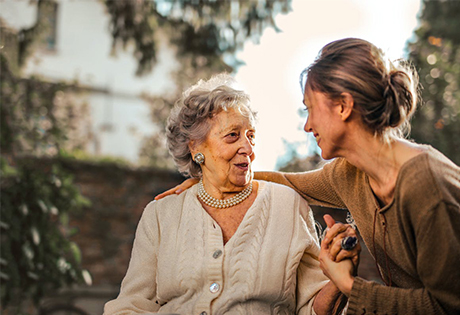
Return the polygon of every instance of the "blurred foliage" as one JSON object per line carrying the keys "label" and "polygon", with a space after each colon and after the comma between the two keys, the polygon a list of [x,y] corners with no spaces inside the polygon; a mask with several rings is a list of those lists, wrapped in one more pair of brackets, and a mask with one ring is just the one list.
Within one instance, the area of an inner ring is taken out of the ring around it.
{"label": "blurred foliage", "polygon": [[460,88],[460,1],[423,1],[423,8],[420,18],[420,26],[415,32],[416,40],[408,45],[411,59],[419,73],[422,89],[421,94],[423,102],[421,107],[417,111],[412,122],[412,130],[411,134],[414,140],[421,143],[428,143],[442,152],[458,165],[460,165]]}
{"label": "blurred foliage", "polygon": [[[54,9],[53,0],[35,0],[34,2],[30,1],[30,3],[37,6],[38,17],[35,23],[30,27],[19,30],[17,34],[15,34],[14,43],[6,41],[7,46],[1,48],[11,49],[7,55],[9,57],[12,70],[16,73],[25,63],[28,57],[32,55],[37,46],[41,44],[47,31],[52,27],[50,20],[44,17],[51,15],[50,14]],[[5,40],[4,33],[10,35],[8,30],[0,19],[0,25],[2,28],[2,41]]]}
{"label": "blurred foliage", "polygon": [[73,160],[84,161],[96,164],[101,164],[114,165],[126,167],[135,167],[132,162],[124,158],[108,155],[96,155],[88,153],[86,150],[78,149],[74,149],[70,151],[65,150],[61,150],[59,156],[63,161],[71,161]]}
{"label": "blurred foliage", "polygon": [[50,169],[44,169],[34,163],[34,159],[18,163],[13,169],[2,156],[1,161],[1,179],[0,183],[2,212],[0,224],[1,232],[1,271],[0,275],[1,281],[0,295],[3,310],[8,308],[14,313],[21,313],[21,306],[30,299],[37,304],[45,294],[49,295],[59,288],[77,283],[90,282],[90,277],[87,271],[80,269],[81,255],[77,245],[67,239],[76,232],[68,227],[69,214],[87,204],[86,199],[81,196],[72,179],[59,165],[55,165]]}
{"label": "blurred foliage", "polygon": [[90,130],[89,111],[87,104],[77,101],[75,94],[75,86],[59,83],[52,83],[43,81],[38,78],[18,78],[9,68],[9,64],[4,55],[0,54],[0,65],[2,70],[0,74],[0,89],[1,93],[0,104],[1,123],[0,128],[0,146],[2,155],[34,155],[39,156],[43,155],[54,156],[58,154],[60,150],[70,151],[84,148],[91,134],[86,130]]}
{"label": "blurred foliage", "polygon": [[[50,169],[42,167],[35,158],[43,156],[57,156],[64,151],[84,148],[89,136],[85,131],[89,122],[88,106],[76,100],[76,86],[63,83],[50,83],[36,77],[28,78],[19,77],[20,67],[31,50],[34,36],[41,38],[38,34],[41,26],[38,18],[37,25],[27,30],[21,30],[17,33],[2,28],[2,39],[8,39],[7,44],[15,43],[17,47],[12,46],[0,51],[0,145],[1,153],[0,162],[1,216],[0,220],[1,236],[0,272],[1,283],[0,287],[1,309],[8,313],[19,314],[27,311],[22,309],[30,300],[37,304],[43,296],[52,294],[57,289],[90,280],[89,274],[80,267],[80,253],[77,245],[69,241],[68,237],[74,232],[68,226],[68,216],[74,211],[87,204],[86,200],[81,196],[70,175],[58,163]],[[48,1],[38,1],[37,6],[42,6]]]}
{"label": "blurred foliage", "polygon": [[113,51],[133,45],[134,55],[138,62],[137,74],[141,75],[149,72],[155,66],[157,49],[157,37],[161,36],[169,38],[169,44],[174,47],[179,65],[178,70],[171,75],[176,85],[175,90],[160,96],[145,94],[144,99],[150,104],[152,121],[158,128],[156,133],[144,139],[140,155],[140,164],[164,168],[176,169],[168,153],[165,142],[165,125],[171,109],[183,90],[201,79],[209,78],[211,75],[225,71],[230,73],[241,63],[234,57],[248,39],[257,42],[266,27],[272,27],[278,30],[273,18],[278,14],[289,12],[291,0],[269,0],[265,1],[247,0],[220,1],[206,0],[162,0],[152,1],[106,0],[105,4],[111,17],[110,27],[113,38]]}
{"label": "blurred foliage", "polygon": [[229,58],[234,57],[237,50],[242,48],[247,39],[258,41],[265,28],[269,26],[278,30],[273,18],[279,13],[286,13],[290,11],[291,0],[267,0],[263,1],[249,0],[218,1],[212,0],[158,0],[154,1],[142,0],[106,0],[105,4],[111,17],[110,27],[113,39],[113,48],[125,47],[132,42],[135,46],[134,55],[138,62],[138,74],[148,73],[153,67],[156,61],[157,46],[155,36],[158,31],[165,32],[173,45],[177,48],[177,54],[178,58],[190,56],[194,58],[193,64],[195,68],[200,66],[200,58],[215,57],[223,57],[225,53]]}

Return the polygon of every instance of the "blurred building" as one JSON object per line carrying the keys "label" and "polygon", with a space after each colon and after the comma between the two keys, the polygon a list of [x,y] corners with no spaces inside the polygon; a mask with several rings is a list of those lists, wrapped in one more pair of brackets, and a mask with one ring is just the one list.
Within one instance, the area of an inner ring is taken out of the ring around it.
{"label": "blurred building", "polygon": [[151,74],[138,78],[135,74],[137,62],[132,55],[130,47],[114,54],[112,50],[112,39],[109,27],[109,16],[102,1],[94,0],[77,1],[61,0],[53,0],[52,9],[40,13],[36,1],[22,0],[1,0],[0,20],[2,25],[2,41],[11,58],[12,69],[16,67],[14,63],[15,50],[14,37],[18,35],[20,30],[34,26],[39,14],[45,14],[50,26],[42,40],[21,69],[21,77],[37,76],[46,81],[75,83],[81,88],[80,99],[89,106],[91,122],[87,152],[98,155],[107,155],[124,158],[133,162],[137,162],[142,137],[155,131],[155,126],[151,123],[149,106],[141,97],[142,92],[152,95],[164,94],[169,90],[173,90],[174,84],[169,75],[177,65],[174,58],[174,53],[160,37],[158,53],[158,63]]}

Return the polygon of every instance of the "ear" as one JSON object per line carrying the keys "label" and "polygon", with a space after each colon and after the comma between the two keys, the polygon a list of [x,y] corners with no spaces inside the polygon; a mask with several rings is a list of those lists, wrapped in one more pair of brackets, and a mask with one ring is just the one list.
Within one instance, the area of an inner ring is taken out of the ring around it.
{"label": "ear", "polygon": [[346,92],[343,92],[340,97],[340,104],[339,102],[340,108],[340,113],[342,121],[345,121],[350,118],[351,114],[352,114],[354,106],[354,100],[351,94]]}
{"label": "ear", "polygon": [[196,148],[196,144],[194,140],[191,140],[188,145],[188,147],[192,156],[194,156],[195,152],[196,154],[195,146]]}

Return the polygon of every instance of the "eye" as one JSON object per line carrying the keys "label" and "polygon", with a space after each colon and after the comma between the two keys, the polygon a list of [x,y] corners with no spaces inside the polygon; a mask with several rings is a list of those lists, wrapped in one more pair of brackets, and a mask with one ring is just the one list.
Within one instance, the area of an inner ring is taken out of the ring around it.
{"label": "eye", "polygon": [[225,137],[226,141],[230,143],[237,141],[239,137],[239,133],[237,132],[232,132],[228,133]]}
{"label": "eye", "polygon": [[252,145],[255,145],[255,139],[256,137],[255,132],[249,132],[247,135],[248,140],[249,140]]}

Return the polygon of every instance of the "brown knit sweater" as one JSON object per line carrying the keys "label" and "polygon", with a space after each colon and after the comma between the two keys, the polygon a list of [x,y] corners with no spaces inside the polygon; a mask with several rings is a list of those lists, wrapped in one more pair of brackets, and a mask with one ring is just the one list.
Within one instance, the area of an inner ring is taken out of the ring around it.
{"label": "brown knit sweater", "polygon": [[349,209],[365,242],[379,265],[384,280],[390,287],[356,277],[349,300],[348,314],[460,314],[460,168],[432,147],[426,146],[426,151],[405,163],[399,172],[396,184],[394,200],[381,209],[370,187],[367,175],[342,158],[336,159],[319,170],[302,173],[257,172],[256,178],[288,185],[296,190],[311,204]]}

